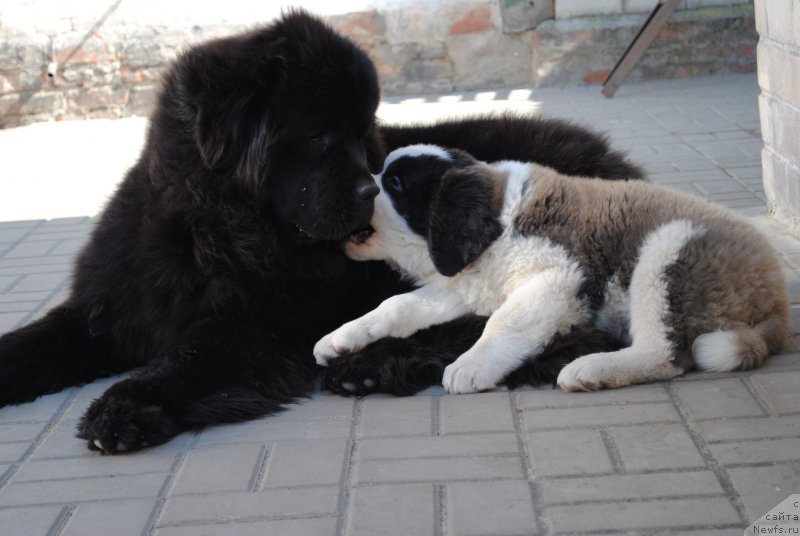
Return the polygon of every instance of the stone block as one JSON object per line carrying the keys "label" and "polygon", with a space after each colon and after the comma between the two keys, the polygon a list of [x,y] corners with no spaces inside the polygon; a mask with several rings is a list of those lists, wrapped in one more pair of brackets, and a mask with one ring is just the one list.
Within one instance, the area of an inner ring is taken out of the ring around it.
{"label": "stone block", "polygon": [[257,444],[229,445],[200,448],[190,451],[173,486],[172,494],[179,495],[185,493],[239,491],[256,490],[260,486],[263,475],[269,461],[269,449],[265,446]]}
{"label": "stone block", "polygon": [[522,463],[517,456],[512,457],[461,457],[385,460],[365,460],[358,463],[354,470],[354,481],[358,483],[421,482],[439,482],[451,480],[477,480],[516,479],[525,478]]}
{"label": "stone block", "polygon": [[347,531],[348,536],[389,536],[399,534],[422,536],[433,536],[438,533],[439,520],[435,518],[434,505],[434,486],[430,484],[394,484],[363,487],[357,487],[352,493]]}
{"label": "stone block", "polygon": [[754,375],[752,381],[756,384],[761,387],[760,392],[764,397],[772,408],[779,414],[792,414],[796,415],[800,413],[800,380],[800,371],[768,374],[760,374]]}
{"label": "stone block", "polygon": [[716,476],[711,471],[682,471],[674,473],[665,473],[618,475],[609,475],[590,477],[550,479],[541,479],[540,484],[544,500],[548,504],[570,504],[597,501],[616,501],[665,498],[679,498],[686,495],[709,495],[722,494],[723,490]]}
{"label": "stone block", "polygon": [[433,457],[442,457],[512,455],[518,454],[519,449],[516,435],[504,433],[492,433],[490,434],[473,434],[427,437],[397,437],[373,439],[362,439],[359,444],[358,451],[359,460],[380,459],[391,459]]}
{"label": "stone block", "polygon": [[800,437],[789,438],[754,440],[726,443],[708,444],[709,448],[716,459],[724,465],[733,465],[745,463],[752,464],[759,464],[785,462],[791,462],[800,460]]}
{"label": "stone block", "polygon": [[448,484],[446,489],[447,505],[447,524],[451,533],[461,536],[492,536],[533,535],[539,533],[528,482],[524,480],[489,482],[457,482]]}
{"label": "stone block", "polygon": [[456,89],[469,89],[477,87],[489,87],[523,85],[529,83],[532,75],[532,55],[528,38],[496,32],[485,32],[478,34],[471,34],[467,36],[452,36],[447,45],[453,68],[453,82]]}
{"label": "stone block", "polygon": [[555,4],[555,19],[563,19],[593,15],[601,15],[618,14],[623,11],[622,0],[598,0],[591,2],[587,2],[584,0],[558,0]]}
{"label": "stone block", "polygon": [[317,516],[336,515],[340,491],[338,486],[316,486],[310,487],[269,489],[257,493],[247,492],[231,492],[220,494],[185,496],[172,496],[166,501],[159,523],[163,525],[185,524],[211,522],[222,519],[236,521],[262,517]]}
{"label": "stone block", "polygon": [[431,435],[433,428],[433,397],[403,398],[396,398],[367,398],[362,402],[361,425],[360,431],[363,438],[374,437],[408,435]]}
{"label": "stone block", "polygon": [[266,520],[259,520],[237,523],[222,523],[195,525],[185,525],[170,527],[160,527],[154,532],[155,536],[251,536],[278,535],[295,535],[336,536],[338,517],[326,517]]}
{"label": "stone block", "polygon": [[4,533],[11,535],[44,536],[51,534],[51,529],[56,522],[58,518],[62,515],[63,507],[56,505],[50,505],[46,506],[17,508],[9,509],[0,509],[0,527],[2,527]]}
{"label": "stone block", "polygon": [[167,473],[149,473],[151,474],[109,476],[62,480],[26,482],[11,481],[0,496],[0,506],[9,506],[60,503],[69,503],[100,500],[156,497],[167,477]]}
{"label": "stone block", "polygon": [[[652,422],[678,422],[679,418],[678,414],[673,406],[667,403],[655,403],[651,404],[642,404],[598,406],[579,408],[572,408],[537,410],[524,410],[524,420],[529,431],[533,432],[540,429],[591,427],[602,425],[638,424]],[[573,394],[571,396],[580,397],[584,394]]]}
{"label": "stone block", "polygon": [[797,4],[795,0],[769,0],[769,6],[766,10],[768,34],[769,38],[785,44],[795,44],[800,42],[800,36],[795,37],[793,25],[794,17],[800,16],[800,13],[793,13],[793,4]]}
{"label": "stone block", "polygon": [[151,513],[154,509],[157,501],[153,498],[118,501],[107,501],[95,503],[84,503],[77,506],[60,535],[66,536],[106,536],[112,534],[116,536],[136,536],[141,534],[149,519]]}
{"label": "stone block", "polygon": [[737,379],[720,379],[718,380],[676,382],[673,386],[674,392],[682,402],[693,418],[698,420],[716,418],[734,417],[765,416],[764,412],[741,381]]}
{"label": "stone block", "polygon": [[508,392],[494,392],[459,395],[448,395],[440,397],[440,425],[442,434],[488,432],[514,432],[514,425]]}
{"label": "stone block", "polygon": [[621,458],[625,469],[630,471],[694,467],[705,467],[705,462],[685,428],[679,424],[671,425],[647,425],[613,428],[609,431]]}
{"label": "stone block", "polygon": [[600,432],[596,430],[569,430],[565,431],[537,432],[528,435],[528,439],[531,462],[537,476],[583,475],[613,472],[613,465]]}
{"label": "stone block", "polygon": [[273,444],[269,462],[265,473],[263,487],[268,488],[292,486],[304,486],[338,484],[342,478],[346,456],[349,451],[346,447],[347,442],[342,439],[324,439],[326,440],[282,441]]}
{"label": "stone block", "polygon": [[754,521],[785,499],[789,495],[800,489],[800,462],[791,464],[763,466],[757,467],[743,467],[729,468],[728,473],[746,508],[749,522]]}
{"label": "stone block", "polygon": [[669,499],[560,506],[552,506],[548,511],[557,532],[624,531],[635,533],[648,529],[656,529],[668,527],[672,530],[682,527],[717,525],[729,525],[734,526],[740,523],[739,516],[727,498]]}

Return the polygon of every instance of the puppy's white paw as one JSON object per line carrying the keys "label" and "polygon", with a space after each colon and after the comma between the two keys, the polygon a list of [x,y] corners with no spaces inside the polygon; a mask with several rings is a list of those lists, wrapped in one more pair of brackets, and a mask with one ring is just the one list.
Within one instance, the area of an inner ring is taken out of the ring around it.
{"label": "puppy's white paw", "polygon": [[447,392],[453,394],[470,393],[482,391],[494,388],[499,380],[492,372],[489,366],[480,359],[462,356],[453,363],[445,368],[443,379],[443,386]]}
{"label": "puppy's white paw", "polygon": [[371,341],[367,333],[359,329],[351,323],[348,323],[331,333],[325,336],[316,343],[313,351],[316,362],[320,365],[325,366],[328,360],[336,358],[342,355],[356,352],[361,350]]}
{"label": "puppy's white paw", "polygon": [[562,390],[566,392],[587,391],[593,391],[601,388],[605,372],[602,360],[593,355],[588,355],[577,359],[565,366],[560,372],[557,379],[557,383]]}

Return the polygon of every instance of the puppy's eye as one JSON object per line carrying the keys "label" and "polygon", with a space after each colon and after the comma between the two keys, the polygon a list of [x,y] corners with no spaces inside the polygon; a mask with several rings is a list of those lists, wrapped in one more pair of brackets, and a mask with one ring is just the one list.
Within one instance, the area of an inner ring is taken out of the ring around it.
{"label": "puppy's eye", "polygon": [[403,184],[401,180],[397,175],[392,175],[387,180],[387,187],[391,190],[399,193],[403,192]]}

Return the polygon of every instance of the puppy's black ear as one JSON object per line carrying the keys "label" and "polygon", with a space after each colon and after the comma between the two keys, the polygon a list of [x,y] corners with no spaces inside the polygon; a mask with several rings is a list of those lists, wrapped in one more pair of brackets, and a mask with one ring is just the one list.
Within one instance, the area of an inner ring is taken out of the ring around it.
{"label": "puppy's black ear", "polygon": [[502,233],[502,226],[498,218],[499,206],[495,193],[497,185],[493,184],[491,171],[479,164],[467,167],[451,169],[444,174],[439,188],[434,194],[431,200],[428,245],[431,258],[437,270],[445,276],[453,276],[479,257],[484,250]]}

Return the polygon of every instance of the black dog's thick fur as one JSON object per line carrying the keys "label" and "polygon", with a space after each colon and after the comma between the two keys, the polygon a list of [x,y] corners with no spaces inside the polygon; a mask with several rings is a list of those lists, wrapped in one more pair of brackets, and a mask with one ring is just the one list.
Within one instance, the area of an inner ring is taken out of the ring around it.
{"label": "black dog's thick fur", "polygon": [[[272,25],[247,34],[211,42],[186,52],[167,74],[143,152],[100,218],[75,268],[72,291],[67,301],[36,322],[0,337],[0,406],[15,404],[108,374],[135,369],[131,377],[112,386],[89,407],[80,424],[78,435],[109,454],[161,443],[192,426],[249,419],[279,410],[285,404],[310,393],[318,371],[310,350],[319,336],[371,309],[391,294],[408,290],[383,264],[351,262],[340,251],[339,242],[369,222],[375,192],[368,169],[380,169],[385,151],[409,143],[428,142],[463,148],[484,159],[531,159],[568,172],[617,178],[640,178],[642,173],[596,135],[561,123],[525,118],[481,119],[413,128],[386,127],[379,131],[373,120],[379,97],[375,69],[363,52],[316,19],[294,11]],[[368,378],[378,382],[370,389],[408,394],[441,380],[441,369],[472,344],[482,328],[483,319],[469,318],[434,328],[412,339],[386,341],[350,358],[338,359],[326,372],[325,385],[341,391],[343,382],[361,384]],[[551,381],[564,360],[575,356],[566,349],[571,343],[605,351],[605,343],[579,333],[540,359],[509,378],[509,383]]]}

